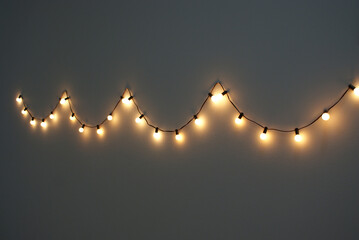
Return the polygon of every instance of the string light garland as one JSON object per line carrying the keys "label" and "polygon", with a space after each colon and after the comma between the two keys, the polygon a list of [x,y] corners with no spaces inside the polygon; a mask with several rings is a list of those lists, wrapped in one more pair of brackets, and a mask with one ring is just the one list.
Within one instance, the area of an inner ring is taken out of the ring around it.
{"label": "string light garland", "polygon": [[[217,82],[213,86],[202,104],[196,114],[195,114],[183,125],[175,129],[164,129],[157,126],[153,125],[140,109],[130,89],[125,89],[122,95],[116,103],[112,110],[103,121],[95,125],[93,125],[86,123],[79,118],[73,109],[73,105],[67,90],[64,91],[58,102],[46,117],[35,117],[24,101],[23,95],[19,94],[15,101],[19,104],[22,104],[23,108],[20,112],[24,115],[29,115],[30,119],[30,125],[34,127],[37,120],[41,121],[40,126],[46,128],[48,123],[47,118],[51,120],[55,118],[55,112],[59,105],[68,104],[71,114],[69,118],[72,122],[76,120],[80,125],[79,132],[81,133],[85,132],[85,128],[96,128],[97,134],[101,135],[105,132],[101,126],[107,121],[110,121],[114,118],[112,114],[117,108],[121,102],[126,105],[133,103],[134,104],[139,115],[135,120],[136,123],[144,122],[150,127],[154,129],[153,137],[158,141],[161,137],[160,132],[167,133],[174,133],[176,141],[182,141],[183,137],[180,131],[189,125],[193,120],[196,125],[202,125],[202,119],[198,117],[209,98],[215,103],[216,103],[222,100],[226,97],[229,102],[239,115],[234,120],[236,124],[241,124],[244,119],[254,124],[263,129],[262,133],[259,136],[261,140],[266,140],[268,131],[286,133],[294,133],[294,140],[298,142],[302,141],[302,137],[300,134],[300,130],[310,127],[321,118],[325,121],[329,121],[330,117],[329,111],[339,103],[350,90],[357,96],[359,97],[359,88],[354,86],[353,84],[349,84],[348,87],[334,104],[327,108],[313,120],[307,124],[293,129],[284,129],[267,127],[255,120],[250,118],[242,112],[232,100],[228,92],[221,82]],[[217,85],[221,87],[222,91],[221,93],[212,94]],[[129,95],[124,96],[127,92]]]}

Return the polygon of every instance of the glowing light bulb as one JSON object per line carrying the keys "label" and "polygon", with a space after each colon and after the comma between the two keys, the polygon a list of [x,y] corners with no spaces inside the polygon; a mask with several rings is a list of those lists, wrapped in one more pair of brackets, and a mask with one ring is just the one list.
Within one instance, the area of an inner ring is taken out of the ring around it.
{"label": "glowing light bulb", "polygon": [[176,128],[175,132],[176,136],[175,134],[175,138],[177,141],[181,141],[183,139],[181,134],[179,134],[179,132]]}
{"label": "glowing light bulb", "polygon": [[101,135],[102,133],[103,135],[103,130],[101,129],[99,125],[97,125],[97,134]]}
{"label": "glowing light bulb", "polygon": [[245,115],[241,112],[239,116],[235,119],[235,123],[238,125],[242,123],[243,121],[242,117]]}
{"label": "glowing light bulb", "polygon": [[158,140],[159,138],[160,140],[160,136],[159,129],[157,126],[153,135],[154,138]]}
{"label": "glowing light bulb", "polygon": [[300,142],[302,140],[302,136],[299,134],[299,130],[297,127],[295,130],[295,137],[294,138],[296,142]]}
{"label": "glowing light bulb", "polygon": [[26,107],[20,112],[24,115],[27,113],[27,108]]}
{"label": "glowing light bulb", "polygon": [[330,119],[330,115],[326,109],[322,115],[322,119],[325,121],[328,121]]}
{"label": "glowing light bulb", "polygon": [[36,125],[36,121],[34,117],[33,116],[30,122],[31,125],[34,126]]}
{"label": "glowing light bulb", "polygon": [[41,127],[45,128],[47,126],[47,122],[46,124],[45,119],[42,119],[42,122],[40,123]]}
{"label": "glowing light bulb", "polygon": [[136,124],[137,123],[141,123],[142,119],[144,116],[144,114],[141,114],[140,116],[135,119]]}
{"label": "glowing light bulb", "polygon": [[19,95],[16,99],[17,102],[20,103],[22,102],[22,95]]}
{"label": "glowing light bulb", "polygon": [[111,121],[113,119],[112,114],[112,113],[107,116],[107,120]]}
{"label": "glowing light bulb", "polygon": [[55,116],[52,111],[49,116],[50,119],[54,119],[55,117]]}
{"label": "glowing light bulb", "polygon": [[60,98],[60,104],[65,104],[66,102],[65,98]]}
{"label": "glowing light bulb", "polygon": [[227,94],[229,92],[227,91],[223,91],[222,93],[214,94],[214,95],[211,93],[209,93],[209,97],[210,96],[212,101],[216,103],[217,102],[221,101],[223,98],[223,96]]}
{"label": "glowing light bulb", "polygon": [[75,117],[75,113],[72,113],[69,119],[73,121],[73,120],[77,119]]}
{"label": "glowing light bulb", "polygon": [[201,124],[202,126],[202,120],[197,117],[199,116],[195,115],[194,116],[195,121],[194,121],[196,125],[200,126]]}
{"label": "glowing light bulb", "polygon": [[353,91],[356,96],[359,96],[359,88],[354,86],[355,85],[349,84],[349,89],[353,90]]}
{"label": "glowing light bulb", "polygon": [[122,101],[124,104],[130,104],[133,97],[134,96],[131,96],[127,98],[123,98]]}
{"label": "glowing light bulb", "polygon": [[79,128],[79,132],[82,133],[84,132],[85,125],[84,124]]}
{"label": "glowing light bulb", "polygon": [[268,128],[266,126],[263,131],[260,135],[260,139],[265,140],[267,139],[267,132]]}

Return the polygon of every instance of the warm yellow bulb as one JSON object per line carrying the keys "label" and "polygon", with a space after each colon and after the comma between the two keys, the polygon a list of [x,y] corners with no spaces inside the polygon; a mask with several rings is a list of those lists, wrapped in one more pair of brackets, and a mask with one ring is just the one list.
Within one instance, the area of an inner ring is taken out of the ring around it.
{"label": "warm yellow bulb", "polygon": [[124,104],[130,104],[131,102],[132,101],[128,98],[123,98],[122,101]]}
{"label": "warm yellow bulb", "polygon": [[36,125],[36,121],[33,117],[32,120],[30,122],[31,125],[34,126]]}
{"label": "warm yellow bulb", "polygon": [[354,94],[357,96],[359,96],[359,88],[357,86],[354,90]]}
{"label": "warm yellow bulb", "polygon": [[65,104],[66,101],[65,98],[61,98],[60,100],[60,104]]}
{"label": "warm yellow bulb", "polygon": [[137,117],[135,120],[136,123],[139,123],[143,120],[141,118]]}
{"label": "warm yellow bulb", "polygon": [[199,126],[202,125],[202,120],[198,118],[196,118],[194,122],[195,122],[195,124]]}
{"label": "warm yellow bulb", "polygon": [[322,119],[325,121],[329,120],[330,118],[330,114],[328,112],[324,112],[322,115]]}
{"label": "warm yellow bulb", "polygon": [[176,134],[175,138],[177,141],[181,141],[183,139],[181,134]]}
{"label": "warm yellow bulb", "polygon": [[41,127],[45,128],[47,125],[48,124],[44,121],[42,121],[40,125],[41,125]]}
{"label": "warm yellow bulb", "polygon": [[80,133],[83,133],[84,131],[84,127],[80,127],[79,130]]}
{"label": "warm yellow bulb", "polygon": [[237,117],[235,120],[235,123],[238,124],[238,125],[242,123],[243,119],[241,119]]}
{"label": "warm yellow bulb", "polygon": [[55,117],[55,116],[52,112],[49,117],[50,119],[54,119]]}
{"label": "warm yellow bulb", "polygon": [[22,97],[20,96],[19,95],[16,99],[17,102],[20,103],[22,102]]}
{"label": "warm yellow bulb", "polygon": [[296,134],[294,138],[296,142],[300,142],[302,140],[302,136],[298,134]]}
{"label": "warm yellow bulb", "polygon": [[159,132],[155,132],[153,135],[154,138],[158,140],[159,138],[160,140],[160,133]]}
{"label": "warm yellow bulb", "polygon": [[266,140],[267,138],[267,134],[265,133],[261,133],[260,136],[261,141],[262,140]]}
{"label": "warm yellow bulb", "polygon": [[107,116],[107,118],[110,122],[113,118],[111,114]]}
{"label": "warm yellow bulb", "polygon": [[74,120],[76,119],[74,114],[73,114],[68,118],[73,121]]}
{"label": "warm yellow bulb", "polygon": [[27,109],[26,108],[22,110],[21,112],[24,116],[27,112]]}
{"label": "warm yellow bulb", "polygon": [[220,101],[223,97],[224,96],[220,93],[213,95],[211,98],[212,101],[215,102],[215,103]]}
{"label": "warm yellow bulb", "polygon": [[102,133],[103,135],[103,130],[100,128],[97,129],[97,134],[101,135]]}

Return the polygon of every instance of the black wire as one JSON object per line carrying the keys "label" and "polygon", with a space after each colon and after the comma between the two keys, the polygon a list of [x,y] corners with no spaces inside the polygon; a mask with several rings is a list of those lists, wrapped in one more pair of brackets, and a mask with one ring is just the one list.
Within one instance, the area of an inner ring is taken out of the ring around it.
{"label": "black wire", "polygon": [[[79,124],[89,128],[95,128],[102,125],[107,121],[108,121],[107,117],[102,121],[98,124],[93,125],[85,123],[81,120],[75,112],[73,106],[72,101],[69,95],[67,90],[64,90],[62,96],[65,94],[71,112],[75,117]],[[192,117],[184,124],[180,127],[175,129],[164,129],[156,126],[151,123],[145,114],[143,117],[145,121],[148,126],[163,132],[176,132],[176,129],[181,130],[190,124],[194,119],[194,117]],[[123,93],[110,112],[111,115],[117,108],[123,97],[127,90],[136,108],[137,112],[141,115],[143,114],[132,93],[130,89],[126,88]],[[209,92],[211,95],[217,84],[221,87],[228,100],[232,106],[239,114],[243,113],[232,100],[228,92],[225,88],[222,83],[218,81],[214,84]],[[51,113],[42,118],[37,117],[33,114],[25,103],[22,95],[22,103],[24,108],[26,108],[28,113],[30,117],[39,120],[48,118]],[[336,102],[326,109],[328,111],[335,107],[344,97],[350,89],[350,87],[348,87]],[[273,131],[285,133],[294,132],[296,128],[292,129],[268,128],[268,131]],[[256,120],[252,119],[246,115],[243,115],[243,118],[256,125],[262,128],[265,128],[265,126]],[[297,128],[300,130],[309,127],[319,120],[322,114],[322,113],[309,123]],[[208,94],[204,101],[195,115],[197,116],[202,110],[210,97]],[[55,112],[59,105],[60,101],[58,101],[54,108],[53,108],[51,112]]]}

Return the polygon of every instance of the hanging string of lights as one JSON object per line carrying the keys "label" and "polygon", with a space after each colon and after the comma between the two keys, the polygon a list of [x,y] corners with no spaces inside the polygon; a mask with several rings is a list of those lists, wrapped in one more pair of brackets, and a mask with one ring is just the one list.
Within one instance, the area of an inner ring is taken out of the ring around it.
{"label": "hanging string of lights", "polygon": [[[46,129],[49,118],[51,120],[55,118],[55,112],[58,107],[67,103],[71,112],[69,118],[72,122],[76,120],[80,125],[79,132],[82,133],[88,128],[92,128],[96,129],[97,134],[101,135],[104,131],[102,127],[103,124],[108,121],[112,121],[113,117],[113,113],[117,108],[121,102],[127,105],[134,104],[139,115],[135,120],[136,123],[145,122],[150,127],[154,129],[154,133],[153,135],[155,139],[159,139],[161,132],[175,134],[175,139],[181,141],[182,139],[181,130],[188,126],[193,120],[196,125],[201,125],[202,120],[199,116],[208,99],[210,99],[215,103],[219,102],[226,98],[237,112],[239,116],[234,119],[236,124],[241,124],[244,119],[254,124],[263,129],[263,131],[260,135],[260,139],[267,140],[267,131],[286,133],[294,133],[294,140],[299,143],[302,139],[300,134],[300,130],[307,128],[312,125],[320,119],[327,121],[330,119],[329,111],[339,103],[350,90],[357,96],[359,96],[359,88],[351,84],[349,84],[347,89],[343,93],[337,101],[321,113],[313,120],[307,124],[293,129],[283,129],[267,127],[255,120],[250,118],[242,112],[232,100],[228,92],[221,82],[217,82],[212,87],[204,101],[197,112],[183,125],[175,129],[165,129],[151,123],[145,114],[141,110],[139,106],[135,100],[131,90],[127,88],[123,93],[112,109],[104,120],[95,125],[88,124],[81,120],[74,110],[71,98],[67,90],[64,90],[62,96],[49,114],[43,117],[37,117],[33,114],[25,103],[22,95],[20,94],[15,100],[20,104],[22,103],[23,108],[21,112],[24,115],[28,114],[31,120],[30,121],[31,126],[36,126],[37,121],[40,121],[40,126]],[[217,86],[218,85],[222,89],[220,93],[212,93]]]}

